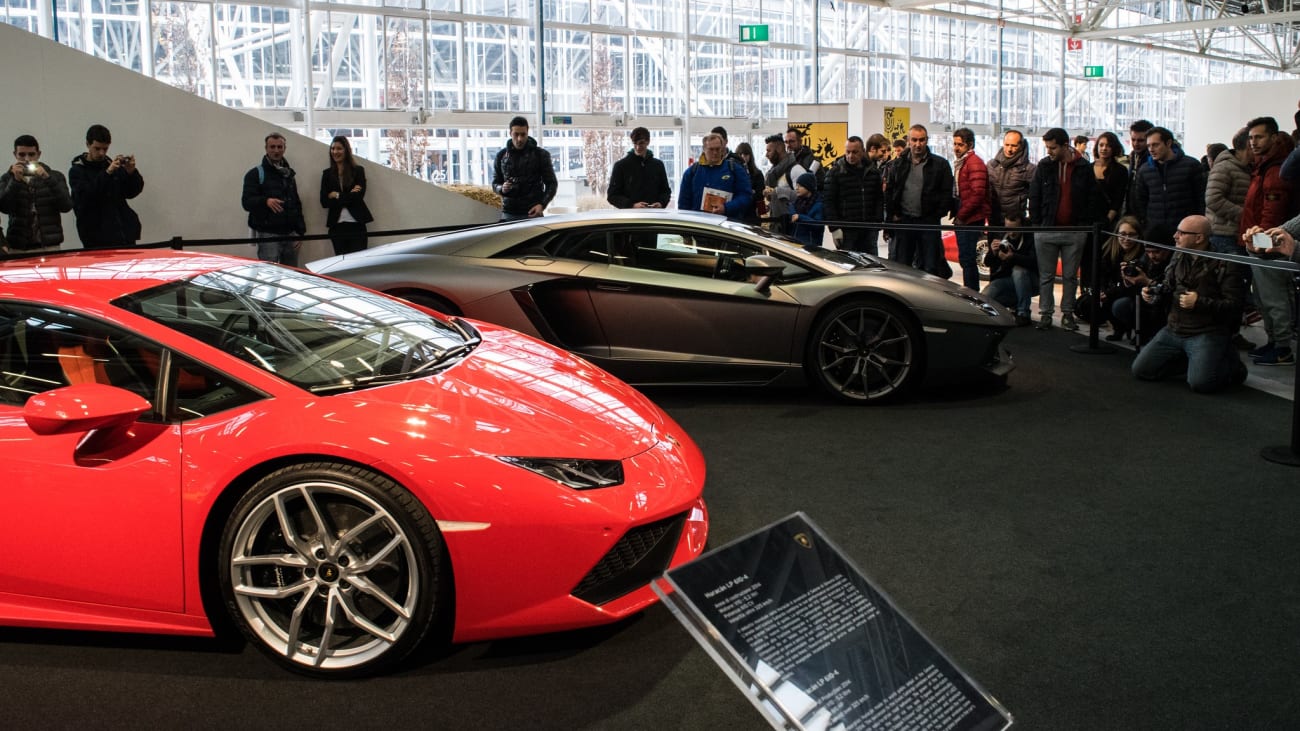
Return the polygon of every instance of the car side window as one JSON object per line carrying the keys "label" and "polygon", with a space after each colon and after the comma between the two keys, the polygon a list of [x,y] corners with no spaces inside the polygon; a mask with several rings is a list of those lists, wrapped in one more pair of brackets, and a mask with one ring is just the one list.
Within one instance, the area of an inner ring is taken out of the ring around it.
{"label": "car side window", "polygon": [[[234,383],[207,367],[175,354],[132,333],[85,316],[55,308],[18,304],[0,304],[0,403],[22,407],[30,396],[65,386],[95,383],[115,386],[136,393],[154,405],[153,419],[186,420],[255,400],[261,396],[242,384]],[[163,407],[158,390],[164,363],[169,374],[165,382],[176,397]]]}
{"label": "car side window", "polygon": [[611,249],[619,263],[644,269],[714,279],[734,281],[746,281],[748,277],[744,269],[744,261],[747,257],[769,253],[763,247],[740,240],[687,230],[661,230],[652,231],[616,231],[611,234],[613,240]]}
{"label": "car side window", "polygon": [[610,259],[606,231],[586,231],[567,233],[559,236],[546,247],[556,258],[560,258],[598,263],[609,263]]}
{"label": "car side window", "polygon": [[54,308],[26,305],[0,304],[0,361],[3,383],[0,387],[0,402],[22,406],[30,396],[64,386],[95,383],[117,386],[136,393],[157,406],[156,379],[149,369],[148,360],[159,358],[159,348],[128,332],[107,326],[88,317]]}
{"label": "car side window", "polygon": [[492,257],[499,259],[510,259],[528,256],[540,256],[605,264],[610,262],[606,231],[598,231],[575,231],[560,233],[547,240],[532,239],[512,247]]}

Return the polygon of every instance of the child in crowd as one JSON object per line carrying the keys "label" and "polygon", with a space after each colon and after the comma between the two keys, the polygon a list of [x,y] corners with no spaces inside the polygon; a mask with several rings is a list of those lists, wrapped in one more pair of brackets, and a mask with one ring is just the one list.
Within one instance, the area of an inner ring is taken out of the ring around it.
{"label": "child in crowd", "polygon": [[807,246],[821,246],[824,233],[822,202],[821,196],[817,191],[816,177],[810,173],[805,173],[796,178],[796,197],[792,207],[791,221],[794,225],[793,232],[794,238]]}

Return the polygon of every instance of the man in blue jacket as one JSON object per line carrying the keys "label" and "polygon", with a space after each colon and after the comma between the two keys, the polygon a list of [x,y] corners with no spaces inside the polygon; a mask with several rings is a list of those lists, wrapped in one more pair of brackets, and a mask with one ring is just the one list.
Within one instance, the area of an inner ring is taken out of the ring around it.
{"label": "man in blue jacket", "polygon": [[742,221],[752,206],[752,192],[750,176],[746,170],[733,160],[727,159],[725,155],[725,142],[719,134],[711,133],[703,137],[703,154],[697,162],[689,167],[684,174],[679,188],[678,201],[679,209],[721,214],[734,221]]}

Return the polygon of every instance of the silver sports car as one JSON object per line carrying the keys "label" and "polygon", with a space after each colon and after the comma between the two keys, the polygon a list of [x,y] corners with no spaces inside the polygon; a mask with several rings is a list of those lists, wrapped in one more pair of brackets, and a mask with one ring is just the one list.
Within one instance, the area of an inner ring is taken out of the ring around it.
{"label": "silver sports car", "polygon": [[777,384],[806,378],[837,398],[852,403],[871,403],[901,397],[923,381],[982,372],[1004,377],[1014,366],[1000,343],[1015,319],[1005,309],[976,293],[911,268],[865,255],[802,246],[784,237],[714,215],[630,210],[553,216],[475,228],[390,244],[309,264],[310,269],[408,299],[432,309],[509,326],[574,352],[633,384]]}

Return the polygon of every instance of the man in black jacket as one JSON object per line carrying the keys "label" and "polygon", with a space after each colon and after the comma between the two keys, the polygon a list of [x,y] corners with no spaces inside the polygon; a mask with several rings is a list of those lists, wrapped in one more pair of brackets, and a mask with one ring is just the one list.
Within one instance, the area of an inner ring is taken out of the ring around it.
{"label": "man in black jacket", "polygon": [[615,162],[610,177],[607,200],[617,208],[666,208],[672,192],[667,179],[664,164],[653,156],[649,149],[650,133],[646,127],[637,127],[629,133],[634,148],[622,159]]}
{"label": "man in black jacket", "polygon": [[493,190],[502,196],[502,212],[499,220],[506,221],[542,216],[546,207],[557,194],[557,182],[549,152],[539,146],[529,134],[529,124],[523,116],[516,116],[509,123],[510,142],[496,155],[494,165]]}
{"label": "man in black jacket", "polygon": [[244,177],[241,200],[243,209],[248,211],[248,223],[253,239],[282,239],[260,241],[256,244],[258,259],[297,267],[301,242],[291,237],[305,234],[305,224],[301,201],[296,185],[296,174],[285,157],[286,140],[281,134],[273,132],[264,139],[265,153],[261,164],[249,170]]}
{"label": "man in black jacket", "polygon": [[7,253],[39,253],[59,250],[64,237],[60,215],[73,209],[71,195],[64,175],[39,162],[40,152],[38,140],[30,135],[21,135],[14,142],[15,163],[0,179],[0,211],[9,215],[8,241],[3,250]]}
{"label": "man in black jacket", "polygon": [[[1029,215],[1034,227],[1067,226],[1091,226],[1101,216],[1102,198],[1091,165],[1079,160],[1067,132],[1061,128],[1052,128],[1042,137],[1048,154],[1036,166],[1029,190]],[[1061,263],[1062,288],[1061,327],[1067,330],[1078,330],[1074,314],[1078,285],[1078,272],[1085,241],[1090,234],[1081,232],[1039,232],[1034,235],[1039,275],[1039,329],[1050,329],[1055,305],[1054,290],[1058,258]]]}
{"label": "man in black jacket", "polygon": [[944,271],[951,272],[944,259],[941,235],[937,228],[941,220],[952,208],[954,181],[949,161],[931,153],[928,145],[928,129],[918,124],[909,129],[907,141],[908,152],[893,162],[885,189],[886,219],[892,222],[932,225],[934,229],[894,230],[893,255],[896,261],[911,265],[938,276]]}
{"label": "man in black jacket", "polygon": [[141,236],[141,224],[139,218],[126,201],[137,196],[143,190],[143,178],[137,169],[134,155],[119,155],[110,159],[108,152],[112,140],[110,131],[102,125],[96,124],[88,128],[86,135],[87,152],[73,159],[68,177],[79,237],[84,248],[109,248],[133,245]]}
{"label": "man in black jacket", "polygon": [[[823,215],[826,220],[860,223],[879,223],[883,215],[883,196],[879,171],[866,157],[863,140],[857,136],[847,138],[844,155],[831,164],[826,176],[823,198]],[[878,228],[843,227],[839,248],[876,254],[877,249]]]}

